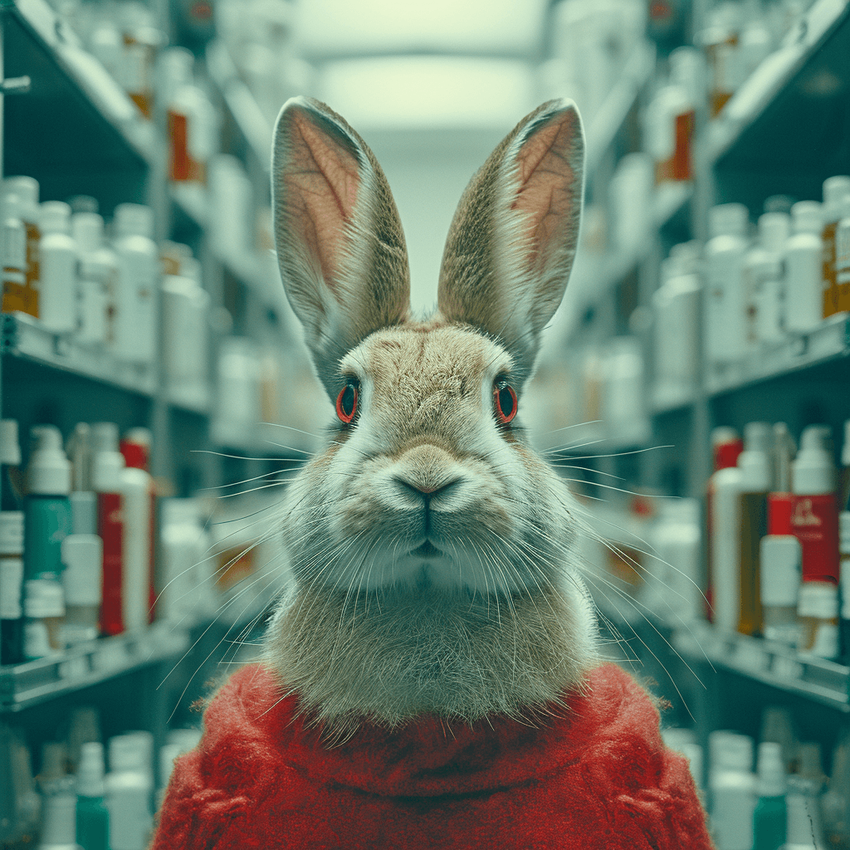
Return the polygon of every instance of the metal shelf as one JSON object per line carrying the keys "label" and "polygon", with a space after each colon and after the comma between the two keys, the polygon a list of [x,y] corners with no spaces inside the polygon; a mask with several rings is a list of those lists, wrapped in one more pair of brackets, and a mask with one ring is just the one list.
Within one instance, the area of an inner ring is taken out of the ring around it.
{"label": "metal shelf", "polygon": [[22,313],[0,315],[0,354],[28,360],[46,366],[119,387],[138,394],[152,396],[157,388],[153,365],[138,364],[121,360],[104,350],[79,344],[69,335],[55,333],[45,328],[34,318]]}
{"label": "metal shelf", "polygon": [[689,659],[696,661],[709,661],[717,668],[733,672],[790,693],[796,694],[846,713],[850,713],[850,668],[819,658],[801,655],[789,647],[745,635],[722,633],[707,623],[697,621],[687,629],[674,629],[672,642],[676,650]]}
{"label": "metal shelf", "polygon": [[27,75],[32,79],[29,93],[7,99],[4,105],[6,129],[6,154],[9,170],[29,174],[75,166],[76,170],[105,171],[134,167],[146,170],[156,157],[157,137],[152,123],[144,118],[129,97],[99,62],[83,46],[66,21],[43,0],[0,0],[4,40],[4,70],[7,77]]}
{"label": "metal shelf", "polygon": [[782,377],[794,372],[846,358],[850,353],[850,315],[843,313],[831,317],[811,332],[794,336],[773,346],[764,346],[750,358],[709,372],[706,379],[706,389],[711,396],[736,390],[759,382]]}
{"label": "metal shelf", "polygon": [[[818,165],[831,158],[826,149],[830,134],[837,136],[835,122],[847,116],[846,97],[840,81],[846,81],[850,58],[850,4],[845,0],[817,0],[787,35],[780,47],[754,71],[708,128],[707,151],[710,163],[748,166],[759,162],[762,169],[767,165],[810,162],[816,149]],[[834,137],[830,146],[846,144],[846,140]]]}
{"label": "metal shelf", "polygon": [[0,713],[16,712],[152,664],[172,658],[188,649],[190,640],[189,629],[169,622],[159,622],[144,630],[96,640],[69,649],[55,656],[15,665],[0,667]]}

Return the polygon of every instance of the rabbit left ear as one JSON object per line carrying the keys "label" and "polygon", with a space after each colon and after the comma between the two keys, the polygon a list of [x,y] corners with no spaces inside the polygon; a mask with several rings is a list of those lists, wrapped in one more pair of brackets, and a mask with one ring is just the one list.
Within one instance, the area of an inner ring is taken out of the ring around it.
{"label": "rabbit left ear", "polygon": [[502,141],[466,188],[451,226],[441,266],[438,300],[439,311],[447,319],[471,324],[504,343],[514,359],[520,381],[532,372],[541,332],[561,303],[573,261],[578,237],[583,188],[584,142],[579,114],[572,100],[549,101],[530,114]]}
{"label": "rabbit left ear", "polygon": [[407,255],[401,224],[387,181],[371,151],[353,129],[326,105],[308,98],[293,98],[283,106],[275,131],[272,174],[275,237],[279,264],[288,300],[304,327],[306,340],[321,378],[332,398],[336,396],[339,358],[375,330],[404,321],[409,312],[409,273]]}

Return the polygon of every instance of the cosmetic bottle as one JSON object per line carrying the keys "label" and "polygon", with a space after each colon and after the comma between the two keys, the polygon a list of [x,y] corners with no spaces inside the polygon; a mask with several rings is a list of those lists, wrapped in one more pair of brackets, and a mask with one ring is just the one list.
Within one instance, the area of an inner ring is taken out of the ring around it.
{"label": "cosmetic bottle", "polygon": [[822,271],[823,293],[823,318],[827,318],[838,311],[837,300],[836,263],[836,231],[844,210],[844,199],[850,192],[850,176],[839,175],[828,178],[823,185],[823,221],[822,238],[823,254]]}
{"label": "cosmetic bottle", "polygon": [[773,485],[772,428],[767,422],[751,422],[744,427],[744,449],[738,459],[738,468],[740,472],[739,545],[739,616],[737,630],[744,634],[757,634],[761,632],[762,625],[760,561],[760,541],[767,531],[767,496]]}
{"label": "cosmetic bottle", "polygon": [[125,463],[119,450],[118,429],[114,423],[96,423],[91,426],[92,460],[92,484],[97,497],[98,533],[103,542],[102,579],[101,631],[108,636],[124,632],[123,601],[123,580],[124,512],[122,488]]}
{"label": "cosmetic bottle", "polygon": [[97,213],[79,212],[72,216],[72,228],[78,251],[78,297],[76,320],[78,342],[100,346],[113,340],[113,329],[111,317],[115,310],[115,284],[117,272],[117,265],[114,253],[103,244],[103,220]]}
{"label": "cosmetic bottle", "polygon": [[151,807],[153,784],[150,767],[146,760],[149,756],[145,742],[133,733],[110,738],[108,747],[110,771],[105,778],[105,799],[109,814],[109,850],[143,850],[147,847],[153,823]]}
{"label": "cosmetic bottle", "polygon": [[143,629],[151,620],[152,607],[155,597],[153,585],[154,551],[155,495],[153,479],[147,471],[151,437],[150,432],[143,428],[135,428],[126,433],[120,444],[120,450],[125,462],[125,468],[122,473],[123,512],[124,518],[123,555],[123,618],[125,630]]}
{"label": "cosmetic bottle", "polygon": [[23,589],[24,515],[18,475],[21,459],[17,421],[0,419],[0,664],[13,664],[23,662]]}
{"label": "cosmetic bottle", "polygon": [[779,850],[786,840],[787,811],[785,796],[785,769],[780,744],[771,742],[762,742],[758,748],[756,792],[758,796],[753,818],[753,841],[752,850]]}
{"label": "cosmetic bottle", "polygon": [[707,526],[710,592],[707,596],[713,612],[712,623],[726,631],[736,631],[740,620],[740,552],[739,537],[742,475],[736,464],[743,447],[739,436],[730,428],[717,428],[712,434],[716,470],[709,480],[707,498]]}
{"label": "cosmetic bottle", "polygon": [[21,202],[17,195],[7,192],[2,196],[2,264],[3,268],[2,287],[2,313],[21,312],[32,315],[32,292],[27,279],[27,235],[26,226],[21,216]]}
{"label": "cosmetic bottle", "polygon": [[753,850],[753,820],[756,803],[756,778],[752,771],[753,753],[753,740],[747,736],[719,729],[710,735],[711,771],[709,780],[712,804],[710,820],[717,850]]}
{"label": "cosmetic bottle", "polygon": [[744,278],[747,347],[752,352],[762,343],[775,342],[782,338],[781,311],[783,292],[783,256],[790,229],[790,221],[787,214],[779,212],[764,213],[758,220],[758,240],[748,251],[745,257],[743,274]]}
{"label": "cosmetic bottle", "polygon": [[760,589],[763,621],[762,633],[766,639],[796,647],[799,640],[799,628],[797,620],[797,604],[801,578],[801,548],[798,539],[793,535],[791,520],[793,501],[790,484],[791,463],[794,445],[785,423],[777,423],[773,429],[774,438],[775,488],[767,497],[767,534],[761,539],[759,560],[761,579]]}
{"label": "cosmetic bottle", "polygon": [[787,243],[785,254],[785,281],[783,311],[783,323],[786,330],[793,332],[807,332],[818,326],[823,319],[823,295],[822,272],[823,265],[822,220],[822,209],[819,203],[812,201],[800,201],[791,208],[793,233]]}
{"label": "cosmetic bottle", "polygon": [[156,348],[156,324],[155,320],[160,273],[159,249],[153,240],[154,226],[153,210],[149,207],[136,204],[121,204],[115,209],[113,246],[117,260],[115,333],[114,348],[117,355],[123,359],[140,363],[152,363]]}
{"label": "cosmetic bottle", "polygon": [[31,449],[25,480],[24,533],[24,653],[28,659],[43,657],[62,648],[60,629],[64,611],[64,596],[61,579],[63,569],[62,542],[71,530],[71,514],[69,498],[71,475],[70,464],[63,450],[61,433],[54,426],[42,425],[31,428]]}
{"label": "cosmetic bottle", "polygon": [[850,191],[843,198],[840,208],[840,218],[836,226],[835,237],[835,279],[836,283],[835,296],[836,312],[845,312],[850,311]]}
{"label": "cosmetic bottle", "polygon": [[25,276],[26,306],[24,311],[37,318],[40,316],[39,290],[40,280],[40,257],[39,250],[41,235],[39,217],[39,184],[32,176],[16,176],[3,179],[3,193],[17,197],[16,211],[24,225],[26,234],[26,267]]}
{"label": "cosmetic bottle", "polygon": [[76,838],[83,850],[109,850],[109,812],[104,801],[105,788],[104,781],[104,756],[102,743],[96,742],[88,742],[82,745],[79,768],[77,774]]}
{"label": "cosmetic bottle", "polygon": [[797,456],[792,465],[792,491],[794,495],[792,526],[795,535],[800,540],[802,551],[802,583],[817,581],[838,584],[838,512],[836,500],[836,472],[833,462],[830,440],[831,432],[827,425],[811,425],[803,431]]}
{"label": "cosmetic bottle", "polygon": [[41,204],[40,211],[41,236],[40,251],[40,306],[39,317],[47,329],[59,333],[70,333],[76,329],[77,290],[77,246],[70,234],[71,224],[71,209],[69,205],[59,201],[49,201]]}
{"label": "cosmetic bottle", "polygon": [[704,341],[707,360],[711,366],[723,366],[741,359],[745,355],[747,338],[746,305],[744,282],[744,262],[748,244],[747,236],[748,214],[746,207],[740,204],[725,204],[711,208],[709,215],[709,239],[705,247],[705,314]]}
{"label": "cosmetic bottle", "polygon": [[74,777],[65,776],[42,784],[43,803],[42,816],[42,828],[37,850],[82,850],[76,841],[76,810],[77,800]]}

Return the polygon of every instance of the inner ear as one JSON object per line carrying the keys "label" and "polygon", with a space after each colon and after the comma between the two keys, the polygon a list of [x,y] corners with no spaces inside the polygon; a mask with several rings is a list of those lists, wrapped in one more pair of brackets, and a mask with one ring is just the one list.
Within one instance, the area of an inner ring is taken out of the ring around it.
{"label": "inner ear", "polygon": [[[289,215],[290,225],[296,229],[303,243],[318,261],[324,281],[333,290],[347,238],[347,228],[356,207],[360,185],[360,164],[356,148],[350,139],[333,124],[315,113],[307,114],[295,111],[290,126],[290,143],[291,167],[284,173],[284,182],[292,208]],[[335,137],[336,145],[328,145],[328,135]],[[316,122],[323,122],[322,130],[316,126]]]}
{"label": "inner ear", "polygon": [[566,155],[571,149],[570,142],[576,131],[571,120],[552,122],[538,130],[522,143],[516,156],[515,164],[518,183],[517,195],[510,208],[522,213],[524,234],[528,248],[527,261],[529,269],[543,270],[558,244],[556,235],[575,206],[574,189],[577,176]]}

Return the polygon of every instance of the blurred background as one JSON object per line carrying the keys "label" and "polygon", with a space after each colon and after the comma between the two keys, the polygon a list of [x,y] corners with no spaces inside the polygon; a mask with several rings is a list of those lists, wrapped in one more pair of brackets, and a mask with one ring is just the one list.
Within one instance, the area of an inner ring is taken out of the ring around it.
{"label": "blurred background", "polygon": [[578,104],[588,140],[585,203],[578,253],[565,300],[549,327],[536,378],[519,404],[532,440],[571,483],[587,522],[582,552],[607,655],[625,665],[660,696],[667,742],[686,753],[706,801],[718,850],[850,848],[850,323],[850,5],[844,0],[676,0],[439,0],[426,4],[355,0],[8,0],[0,4],[0,93],[3,291],[0,321],[0,847],[143,850],[174,756],[195,744],[201,719],[192,706],[234,665],[257,656],[264,623],[285,578],[274,526],[282,487],[315,448],[334,411],[315,378],[279,279],[271,223],[269,162],[274,121],[287,98],[305,93],[327,102],[361,133],[388,175],[406,232],[416,313],[433,310],[442,245],[462,190],[498,142],[525,115],[549,97],[570,97]]}

